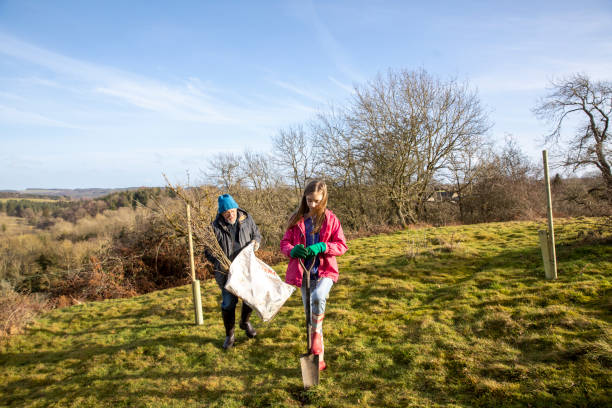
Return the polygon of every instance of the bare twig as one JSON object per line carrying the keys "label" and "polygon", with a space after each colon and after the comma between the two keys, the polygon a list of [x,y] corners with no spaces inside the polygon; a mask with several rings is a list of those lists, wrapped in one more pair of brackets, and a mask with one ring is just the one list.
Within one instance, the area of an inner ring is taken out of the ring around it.
{"label": "bare twig", "polygon": [[214,192],[210,189],[205,187],[185,189],[180,186],[172,184],[164,174],[167,186],[176,196],[180,200],[169,200],[163,203],[159,200],[154,200],[156,212],[164,225],[174,232],[176,238],[187,237],[187,220],[185,210],[185,205],[189,204],[192,209],[192,230],[194,241],[194,245],[198,250],[207,252],[219,261],[222,271],[228,271],[231,263],[227,256],[223,251],[218,242],[212,226],[216,213]]}

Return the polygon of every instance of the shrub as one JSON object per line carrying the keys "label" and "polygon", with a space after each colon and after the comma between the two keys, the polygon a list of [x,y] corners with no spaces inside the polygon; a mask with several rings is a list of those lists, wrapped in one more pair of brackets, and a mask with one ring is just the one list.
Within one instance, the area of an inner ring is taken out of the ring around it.
{"label": "shrub", "polygon": [[47,309],[49,305],[46,296],[39,294],[21,294],[14,291],[6,281],[0,281],[0,337],[20,332],[37,314]]}

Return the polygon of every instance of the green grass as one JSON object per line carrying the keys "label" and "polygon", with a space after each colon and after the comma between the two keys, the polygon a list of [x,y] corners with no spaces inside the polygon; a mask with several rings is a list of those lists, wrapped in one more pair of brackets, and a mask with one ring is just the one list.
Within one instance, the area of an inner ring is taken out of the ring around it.
{"label": "green grass", "polygon": [[[21,335],[10,337],[0,347],[0,406],[67,407],[107,406],[162,407],[320,406],[325,407],[370,406],[393,407],[605,407],[612,403],[611,287],[612,255],[611,237],[593,233],[595,219],[558,220],[556,225],[559,280],[552,282],[544,280],[537,233],[545,223],[519,222],[414,230],[350,241],[349,252],[340,258],[341,276],[328,301],[325,327],[327,371],[322,373],[320,386],[303,391],[298,358],[305,348],[303,313],[297,291],[273,321],[264,325],[257,317],[254,322],[260,335],[251,341],[238,328],[236,347],[227,353],[221,350],[224,334],[219,308],[220,292],[212,280],[202,285],[205,326],[193,326],[191,288],[186,286],[133,298],[92,303],[56,310],[42,316]],[[275,267],[284,277],[284,264]]]}

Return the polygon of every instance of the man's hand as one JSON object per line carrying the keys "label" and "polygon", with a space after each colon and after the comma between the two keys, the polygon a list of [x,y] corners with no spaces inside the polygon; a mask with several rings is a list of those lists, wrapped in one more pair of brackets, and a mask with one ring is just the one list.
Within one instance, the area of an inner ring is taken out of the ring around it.
{"label": "man's hand", "polygon": [[250,241],[254,243],[254,245],[253,250],[256,251],[259,249],[260,245],[258,241],[254,240]]}

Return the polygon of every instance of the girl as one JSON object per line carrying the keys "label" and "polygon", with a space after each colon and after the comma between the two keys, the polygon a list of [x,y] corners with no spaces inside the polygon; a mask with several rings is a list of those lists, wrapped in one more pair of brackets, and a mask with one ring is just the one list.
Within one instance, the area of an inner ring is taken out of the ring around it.
{"label": "girl", "polygon": [[348,249],[341,225],[338,219],[330,210],[326,209],[328,197],[326,184],[319,180],[313,180],[306,185],[299,208],[289,219],[287,230],[280,244],[281,251],[290,258],[285,278],[286,282],[301,288],[303,303],[306,311],[306,291],[302,284],[303,271],[299,264],[299,258],[304,259],[306,269],[312,267],[310,274],[311,284],[311,313],[313,332],[311,350],[313,354],[319,355],[319,369],[323,370],[327,367],[324,358],[324,350],[322,326],[324,318],[326,302],[332,285],[337,281],[339,272],[336,257],[345,253]]}

